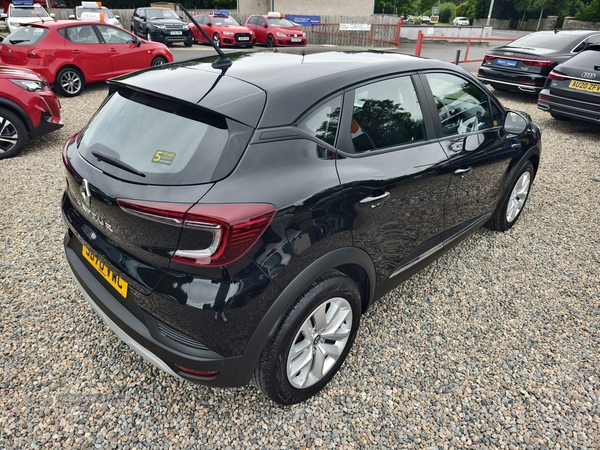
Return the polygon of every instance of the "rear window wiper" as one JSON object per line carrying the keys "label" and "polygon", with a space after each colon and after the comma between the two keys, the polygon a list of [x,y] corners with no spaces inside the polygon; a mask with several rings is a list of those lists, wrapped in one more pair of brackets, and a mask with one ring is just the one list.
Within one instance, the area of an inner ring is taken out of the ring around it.
{"label": "rear window wiper", "polygon": [[14,45],[19,44],[24,42],[28,42],[31,40],[20,39],[16,39],[14,40],[9,40],[10,43]]}
{"label": "rear window wiper", "polygon": [[95,151],[91,151],[92,155],[96,157],[97,159],[105,162],[119,168],[141,177],[145,177],[146,175],[127,164],[111,156],[101,152]]}

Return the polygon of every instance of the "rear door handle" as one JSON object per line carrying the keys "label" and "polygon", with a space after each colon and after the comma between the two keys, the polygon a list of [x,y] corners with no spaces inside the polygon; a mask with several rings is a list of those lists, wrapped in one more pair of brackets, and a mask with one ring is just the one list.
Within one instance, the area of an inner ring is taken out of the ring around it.
{"label": "rear door handle", "polygon": [[360,204],[365,204],[377,201],[382,200],[386,198],[390,195],[390,192],[386,191],[381,195],[374,197],[369,196],[359,201]]}
{"label": "rear door handle", "polygon": [[473,169],[470,167],[466,167],[468,168],[461,168],[454,171],[454,175],[457,176],[465,176],[463,175],[471,171]]}

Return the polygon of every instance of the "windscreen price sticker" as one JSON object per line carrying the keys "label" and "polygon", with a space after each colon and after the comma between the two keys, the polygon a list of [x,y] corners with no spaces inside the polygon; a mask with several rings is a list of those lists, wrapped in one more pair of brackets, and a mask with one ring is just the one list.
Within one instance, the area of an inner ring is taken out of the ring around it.
{"label": "windscreen price sticker", "polygon": [[176,153],[157,150],[152,160],[152,162],[161,164],[166,165],[171,165],[176,155]]}

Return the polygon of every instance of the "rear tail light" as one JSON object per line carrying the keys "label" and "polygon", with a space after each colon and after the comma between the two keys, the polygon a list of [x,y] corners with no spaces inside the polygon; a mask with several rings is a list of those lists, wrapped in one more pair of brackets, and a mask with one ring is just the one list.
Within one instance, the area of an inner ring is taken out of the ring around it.
{"label": "rear tail light", "polygon": [[484,60],[487,61],[493,60],[496,57],[493,55],[486,54],[484,57]]}
{"label": "rear tail light", "polygon": [[565,80],[566,77],[567,76],[555,70],[552,70],[548,76],[548,79],[552,80],[561,81]]}
{"label": "rear tail light", "polygon": [[[180,204],[125,200],[119,199],[118,204],[126,212],[151,220],[175,226],[183,227],[183,233],[193,233],[197,231],[212,233],[212,241],[208,247],[195,249],[177,249],[171,259],[177,262],[198,266],[210,267],[227,265],[241,258],[259,239],[271,222],[276,211],[274,206],[270,204],[249,203],[241,204]],[[182,241],[193,242],[188,236],[182,236]]]}
{"label": "rear tail light", "polygon": [[549,101],[549,98],[544,95],[539,94],[541,95],[538,96],[538,100],[545,101]]}
{"label": "rear tail light", "polygon": [[39,50],[35,49],[37,50],[31,50],[27,51],[28,56],[33,59],[38,58],[45,58],[46,54],[46,50]]}
{"label": "rear tail light", "polygon": [[522,60],[523,64],[534,67],[546,67],[554,64],[554,61],[550,60]]}

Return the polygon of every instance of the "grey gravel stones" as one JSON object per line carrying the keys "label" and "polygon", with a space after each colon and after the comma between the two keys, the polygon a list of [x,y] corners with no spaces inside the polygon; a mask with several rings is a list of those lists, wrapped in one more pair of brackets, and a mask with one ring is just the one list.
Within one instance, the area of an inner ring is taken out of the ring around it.
{"label": "grey gravel stones", "polygon": [[116,337],[93,312],[72,281],[63,255],[62,240],[65,228],[58,210],[64,183],[61,155],[62,143],[85,124],[107,93],[105,86],[89,86],[79,98],[61,98],[65,128],[32,141],[20,157],[0,161],[2,218],[0,229],[0,449],[75,448],[98,449],[178,448],[429,448],[600,448],[600,151],[600,127],[585,123],[558,122],[537,109],[534,96],[496,93],[506,106],[529,112],[543,128],[543,159],[527,205],[515,228],[503,234],[482,229],[380,301],[364,316],[358,338],[343,368],[321,394],[303,404],[283,408],[269,402],[251,386],[235,389],[211,389],[176,380],[147,364]]}

